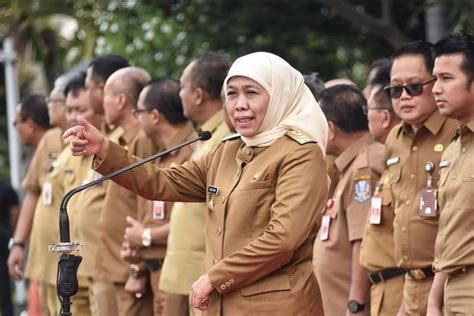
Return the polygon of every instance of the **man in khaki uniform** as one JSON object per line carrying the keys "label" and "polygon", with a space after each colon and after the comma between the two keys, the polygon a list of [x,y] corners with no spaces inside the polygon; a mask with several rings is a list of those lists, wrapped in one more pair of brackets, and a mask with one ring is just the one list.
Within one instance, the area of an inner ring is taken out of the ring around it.
{"label": "man in khaki uniform", "polygon": [[[161,269],[166,252],[166,247],[169,231],[169,220],[173,203],[161,201],[150,201],[139,197],[138,201],[139,205],[136,220],[128,215],[127,220],[129,226],[125,231],[125,240],[131,247],[138,250],[140,262],[136,262],[136,258],[132,258],[130,269],[134,272],[129,278],[127,285],[132,278],[136,278],[141,274],[150,274],[150,285],[153,292],[153,306],[155,316],[163,315],[165,311],[167,294],[159,289],[159,284]],[[191,123],[184,117],[182,105],[179,96],[179,82],[169,79],[159,79],[150,81],[141,93],[135,114],[146,134],[160,150],[165,150],[196,137],[197,135]],[[161,167],[169,167],[173,165],[180,165],[189,159],[193,151],[193,146],[186,146],[154,161],[155,164]],[[144,281],[143,286],[137,293],[141,294],[146,290]],[[144,266],[149,271],[142,271]]]}
{"label": "man in khaki uniform", "polygon": [[[46,284],[50,289],[48,299],[48,307],[50,315],[59,315],[61,307],[57,295],[52,289],[56,289],[58,255],[45,252],[47,247],[58,242],[59,232],[59,225],[51,225],[51,220],[59,217],[59,211],[61,200],[66,192],[81,184],[92,157],[82,157],[78,159],[72,156],[69,148],[64,148],[48,173],[42,190],[40,199],[36,206],[33,229],[31,235],[31,240],[27,270],[30,275],[34,276]],[[99,126],[101,118],[95,114],[88,105],[86,92],[84,86],[84,80],[85,74],[79,74],[70,80],[65,89],[66,98],[65,109],[67,126],[73,126],[77,124],[76,117],[82,113],[87,120],[95,126]],[[76,315],[90,315],[87,279],[79,277],[79,291],[73,298],[72,312]],[[76,213],[74,208],[75,196],[69,207],[70,222],[72,229],[71,240],[77,241],[77,234],[74,226]]]}
{"label": "man in khaki uniform", "polygon": [[[390,85],[386,89],[390,94],[395,112],[404,121],[390,132],[386,142],[386,152],[387,164],[390,180],[388,184],[392,192],[392,202],[394,206],[394,234],[395,256],[398,267],[408,270],[405,279],[402,304],[399,312],[409,315],[426,315],[427,300],[433,279],[431,264],[434,258],[434,246],[438,225],[438,213],[434,204],[434,196],[439,176],[439,163],[442,153],[455,132],[457,122],[442,117],[438,112],[431,90],[434,80],[432,76],[433,58],[434,51],[432,45],[425,42],[417,41],[400,48],[394,55],[393,60]],[[420,207],[420,199],[423,190],[424,207]]]}
{"label": "man in khaki uniform", "polygon": [[[124,231],[127,225],[126,216],[137,217],[137,195],[113,183],[108,184],[100,221],[100,230],[101,234],[98,245],[94,272],[97,279],[114,283],[118,315],[152,315],[152,297],[149,293],[139,298],[132,295],[124,288],[129,275],[129,266],[120,256]],[[119,144],[138,156],[146,157],[152,154],[157,150],[141,129],[137,119],[133,113],[137,103],[139,94],[150,78],[149,74],[143,69],[135,67],[127,67],[117,71],[108,78],[104,90],[104,101],[105,119],[108,125],[114,125],[123,129],[124,133],[119,140]]]}
{"label": "man in khaki uniform", "polygon": [[366,314],[368,299],[367,291],[369,284],[368,276],[359,264],[359,249],[370,203],[370,198],[376,183],[383,170],[383,145],[375,141],[368,131],[367,120],[362,107],[366,101],[362,94],[357,88],[347,85],[339,85],[327,89],[322,92],[320,101],[321,107],[327,118],[329,125],[329,132],[327,154],[336,156],[335,165],[339,173],[339,180],[332,196],[328,201],[324,211],[322,224],[315,241],[313,253],[314,270],[320,286],[325,315],[341,315],[361,312]]}
{"label": "man in khaki uniform", "polygon": [[[89,290],[89,299],[93,316],[101,315],[105,316],[118,314],[115,293],[115,289],[112,283],[99,280],[94,276],[94,270],[98,241],[100,232],[99,221],[102,213],[106,187],[108,186],[108,181],[94,186],[78,194],[78,201],[82,201],[76,205],[77,211],[77,216],[76,220],[78,237],[80,241],[84,246],[81,253],[83,260],[81,264],[82,270],[81,274],[87,277],[90,285]],[[103,91],[106,81],[112,73],[122,68],[129,66],[128,62],[120,56],[110,55],[106,55],[95,58],[89,65],[85,81],[89,103],[97,114],[104,115],[103,104]],[[123,133],[123,129],[119,127],[111,129],[103,122],[101,129],[111,141],[118,143],[120,137]],[[90,169],[84,182],[89,182],[101,176],[93,170]]]}
{"label": "man in khaki uniform", "polygon": [[449,36],[435,44],[436,58],[433,73],[437,80],[432,89],[440,113],[444,116],[457,120],[460,125],[456,134],[444,152],[440,163],[441,171],[438,199],[441,211],[439,221],[438,234],[436,238],[434,262],[433,266],[436,272],[435,279],[431,291],[429,303],[428,315],[441,315],[444,304],[444,315],[474,315],[474,230],[473,219],[474,189],[473,185],[474,175],[474,164],[472,159],[474,152],[474,49],[474,37],[469,35],[458,35]]}
{"label": "man in khaki uniform", "polygon": [[[25,99],[17,109],[15,123],[17,129],[21,138],[25,145],[35,147],[36,149],[25,177],[22,183],[22,187],[26,192],[15,231],[13,241],[8,260],[9,273],[15,281],[24,278],[25,243],[29,238],[33,223],[33,219],[36,205],[38,200],[48,171],[54,161],[65,146],[61,136],[63,131],[60,126],[50,129],[47,105],[46,105],[42,96],[34,96],[34,99]],[[42,311],[46,316],[48,312],[47,305],[47,292],[44,284],[38,284],[40,291],[41,305]],[[32,278],[32,281],[38,281]]]}
{"label": "man in khaki uniform", "polygon": [[[361,246],[360,263],[369,273],[369,277],[372,283],[371,289],[370,310],[370,315],[397,315],[402,299],[404,277],[405,271],[398,268],[394,256],[393,225],[393,208],[390,188],[387,184],[389,180],[389,172],[384,172],[375,189],[368,215]],[[370,89],[366,110],[368,117],[369,129],[375,140],[383,144],[392,128],[400,121],[393,110],[390,99],[383,89],[389,82],[389,69],[385,77]]]}
{"label": "man in khaki uniform", "polygon": [[[189,309],[188,296],[192,285],[202,274],[204,266],[205,252],[205,221],[207,209],[207,205],[203,203],[183,203],[179,202],[174,204],[170,220],[170,231],[165,259],[160,280],[160,288],[169,294],[165,309],[167,315],[185,316],[189,314],[194,315],[198,310]],[[225,136],[229,135],[230,131],[224,120],[224,112],[222,108],[221,91],[223,82],[230,65],[229,61],[221,54],[208,52],[195,58],[185,69],[180,80],[181,88],[180,95],[185,116],[199,125],[201,130],[212,132],[212,138],[204,143],[199,143],[191,159],[196,159],[204,155],[216,147]]]}

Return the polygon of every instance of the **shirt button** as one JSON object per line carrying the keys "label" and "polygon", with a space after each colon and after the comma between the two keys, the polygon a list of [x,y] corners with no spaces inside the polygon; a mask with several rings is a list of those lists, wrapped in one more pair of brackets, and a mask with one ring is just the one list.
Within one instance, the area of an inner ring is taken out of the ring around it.
{"label": "shirt button", "polygon": [[438,263],[439,262],[438,258],[434,258],[434,263]]}
{"label": "shirt button", "polygon": [[220,287],[222,290],[225,290],[226,288],[225,284],[221,284]]}
{"label": "shirt button", "polygon": [[225,284],[228,289],[231,285],[230,282],[227,281]]}
{"label": "shirt button", "polygon": [[216,259],[214,259],[213,262],[214,265],[218,263],[218,260]]}
{"label": "shirt button", "polygon": [[251,153],[251,149],[250,148],[246,148],[244,153],[247,155],[250,155]]}
{"label": "shirt button", "polygon": [[451,178],[453,179],[451,180],[455,180],[457,178],[456,174],[453,174]]}
{"label": "shirt button", "polygon": [[408,206],[412,203],[410,202],[412,201],[408,200],[404,203]]}
{"label": "shirt button", "polygon": [[465,153],[466,152],[466,148],[462,148],[462,153]]}
{"label": "shirt button", "polygon": [[235,282],[235,280],[234,279],[230,279],[229,281],[232,286]]}
{"label": "shirt button", "polygon": [[403,256],[403,259],[402,257],[403,261],[408,261],[408,256],[404,255],[406,256]]}
{"label": "shirt button", "polygon": [[407,231],[407,227],[406,226],[402,226],[401,228],[402,232],[406,232]]}
{"label": "shirt button", "polygon": [[222,228],[219,227],[217,230],[217,234],[220,236],[222,232]]}
{"label": "shirt button", "polygon": [[413,146],[412,149],[412,151],[416,152],[418,148],[417,146]]}
{"label": "shirt button", "polygon": [[412,180],[416,178],[416,175],[415,174],[411,174],[410,176],[410,180],[411,178]]}

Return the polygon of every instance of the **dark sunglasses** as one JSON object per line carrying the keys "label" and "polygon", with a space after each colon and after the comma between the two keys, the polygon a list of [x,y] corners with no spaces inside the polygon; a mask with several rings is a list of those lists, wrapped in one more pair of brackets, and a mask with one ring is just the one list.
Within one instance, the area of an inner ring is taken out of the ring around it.
{"label": "dark sunglasses", "polygon": [[388,86],[385,87],[384,90],[390,98],[395,99],[400,98],[401,95],[404,89],[406,91],[408,95],[413,96],[418,96],[422,94],[423,92],[423,88],[424,86],[433,82],[437,79],[433,78],[423,83],[416,83],[404,85]]}

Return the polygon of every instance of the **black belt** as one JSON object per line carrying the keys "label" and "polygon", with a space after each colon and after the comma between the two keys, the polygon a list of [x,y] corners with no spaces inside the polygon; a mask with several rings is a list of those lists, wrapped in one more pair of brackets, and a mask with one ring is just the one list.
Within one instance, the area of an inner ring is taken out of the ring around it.
{"label": "black belt", "polygon": [[390,269],[381,270],[383,271],[373,273],[369,273],[369,278],[373,285],[381,282],[386,281],[395,277],[402,275],[407,272],[406,270],[397,268],[388,268]]}
{"label": "black belt", "polygon": [[158,270],[162,268],[163,264],[163,259],[157,259],[153,260],[147,260],[145,261],[145,265],[150,272],[153,272]]}
{"label": "black belt", "polygon": [[417,280],[421,280],[434,277],[435,273],[433,271],[432,267],[428,267],[424,268],[416,269],[411,269],[407,271],[407,276],[412,279]]}

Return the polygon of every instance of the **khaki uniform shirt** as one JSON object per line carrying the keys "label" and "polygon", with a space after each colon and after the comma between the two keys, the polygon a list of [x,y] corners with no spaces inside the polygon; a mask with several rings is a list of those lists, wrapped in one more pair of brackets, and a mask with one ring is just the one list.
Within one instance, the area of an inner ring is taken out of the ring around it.
{"label": "khaki uniform shirt", "polygon": [[[176,202],[173,207],[170,220],[170,233],[168,239],[166,256],[160,277],[160,289],[167,292],[184,295],[189,294],[192,283],[196,281],[203,273],[204,269],[206,230],[205,231],[206,219],[207,205],[203,203],[188,203]],[[200,128],[212,132],[212,138],[206,141],[198,143],[191,159],[198,159],[217,147],[221,142],[224,137],[229,135],[230,131],[224,120],[224,115],[223,111],[219,111]]]}
{"label": "khaki uniform shirt", "polygon": [[[380,192],[378,195],[382,200],[381,215],[381,220],[380,224],[372,224],[367,221],[362,241],[360,253],[360,264],[370,272],[378,272],[389,268],[393,268],[397,267],[394,254],[393,220],[394,216],[392,202],[392,196],[389,184],[390,178],[388,171],[386,170],[383,174],[379,182],[378,186],[381,187]],[[370,208],[368,217],[370,219]]]}
{"label": "khaki uniform shirt", "polygon": [[[31,162],[27,173],[22,183],[23,189],[40,194],[49,173],[52,169],[52,163],[56,160],[66,144],[62,137],[62,130],[59,128],[53,128],[45,133],[39,143]],[[41,213],[35,211],[33,219],[32,230],[30,236],[30,249],[28,253],[28,257],[26,269],[26,276],[31,279],[41,282],[46,282],[47,278],[44,271],[44,267],[41,267],[41,260],[45,258],[48,260],[48,264],[52,264],[57,268],[57,257],[48,252],[44,242],[40,243],[44,247],[34,252],[30,251],[33,247],[31,244],[37,241],[39,232],[50,227],[52,218],[48,217],[48,221],[45,225],[42,220],[36,218],[41,217]],[[59,215],[54,219],[55,223],[59,223]],[[56,224],[55,231],[58,231],[58,224]],[[40,196],[37,204],[40,204],[41,196]],[[56,235],[57,238],[54,243],[58,241],[58,235]]]}
{"label": "khaki uniform shirt", "polygon": [[[95,266],[95,276],[100,280],[118,283],[124,283],[128,280],[129,265],[120,257],[120,250],[122,245],[125,228],[127,227],[126,216],[137,218],[137,195],[130,191],[110,181],[107,187],[103,208],[100,220],[100,230],[101,234],[97,250]],[[155,153],[157,150],[151,141],[145,134],[137,123],[136,127],[125,132],[119,140],[120,144],[134,154],[140,157],[147,157]]]}
{"label": "khaki uniform shirt", "polygon": [[460,268],[474,265],[474,159],[474,120],[460,128],[457,135],[447,148],[443,155],[441,165],[441,176],[438,199],[441,211],[439,221],[438,235],[436,239],[435,249],[434,268],[438,271],[449,273]]}
{"label": "khaki uniform shirt", "polygon": [[[100,235],[100,220],[103,209],[103,204],[105,197],[106,189],[110,180],[93,186],[77,194],[79,203],[75,203],[76,213],[75,228],[77,232],[78,240],[84,246],[81,252],[83,259],[81,265],[82,275],[88,277],[94,277],[94,269],[96,256]],[[112,130],[109,130],[104,127],[103,132],[106,134],[107,138],[115,143],[119,143],[119,139],[123,134],[123,129],[119,127]],[[91,182],[102,176],[91,168],[89,163],[89,169],[86,174],[83,183]]]}
{"label": "khaki uniform shirt", "polygon": [[325,211],[331,218],[329,228],[329,235],[327,240],[321,240],[321,229],[314,244],[314,258],[315,272],[322,291],[323,306],[326,315],[345,315],[351,282],[352,256],[352,242],[362,239],[363,232],[367,218],[367,213],[370,206],[370,198],[384,166],[384,149],[383,145],[375,141],[371,135],[367,133],[356,141],[335,159],[335,164],[341,176],[336,186],[332,199]]}
{"label": "khaki uniform shirt", "polygon": [[[179,200],[191,202],[207,202],[206,243],[206,267],[209,278],[216,291],[209,296],[209,308],[204,315],[322,315],[318,285],[312,270],[312,245],[316,231],[316,225],[327,197],[327,177],[323,155],[317,143],[309,142],[301,133],[293,131],[279,139],[269,147],[254,148],[248,147],[239,139],[226,141],[214,151],[200,159],[188,162],[179,167],[159,170],[154,165],[147,165],[136,169],[130,174],[118,177],[116,181],[147,198],[169,200]],[[110,144],[108,155],[96,170],[107,173],[135,160],[115,144]]]}
{"label": "khaki uniform shirt", "polygon": [[436,110],[414,134],[410,125],[403,123],[393,128],[386,141],[386,149],[387,165],[390,176],[390,183],[395,216],[394,223],[394,234],[395,258],[398,266],[407,269],[425,268],[431,266],[434,258],[434,245],[438,227],[438,217],[420,217],[420,191],[427,186],[428,175],[425,169],[425,164],[430,161],[435,165],[432,184],[436,189],[439,178],[439,163],[442,154],[452,137],[456,129],[457,123],[440,115]]}
{"label": "khaki uniform shirt", "polygon": [[[49,245],[55,244],[59,242],[59,225],[58,227],[60,205],[65,193],[78,186],[82,183],[86,170],[90,169],[90,162],[93,157],[74,157],[69,147],[66,147],[60,154],[58,158],[53,164],[53,168],[47,175],[41,195],[35,209],[34,222],[30,240],[29,255],[27,269],[29,274],[35,279],[52,285],[56,285],[58,255],[47,251]],[[74,205],[77,200],[77,196],[73,196],[69,202],[67,209],[70,223],[70,240],[73,242],[78,242],[76,231],[74,228],[74,224],[76,212]]]}
{"label": "khaki uniform shirt", "polygon": [[[138,204],[137,219],[145,225],[145,227],[158,227],[168,223],[170,218],[173,202],[153,201],[138,197]],[[158,160],[154,161],[156,165],[163,168],[181,164],[189,160],[193,152],[193,146],[187,146],[175,151],[174,151]],[[154,244],[149,247],[140,249],[140,256],[145,259],[161,259],[165,258],[166,250],[166,244],[156,245]],[[170,142],[171,146],[174,146],[196,137],[197,135],[191,123],[188,123]]]}
{"label": "khaki uniform shirt", "polygon": [[66,145],[62,137],[62,130],[59,128],[52,128],[45,133],[41,139],[38,145],[30,164],[30,166],[26,175],[22,182],[22,187],[26,192],[26,190],[34,192],[38,194],[41,192],[47,174],[50,170],[52,162],[57,158]]}

